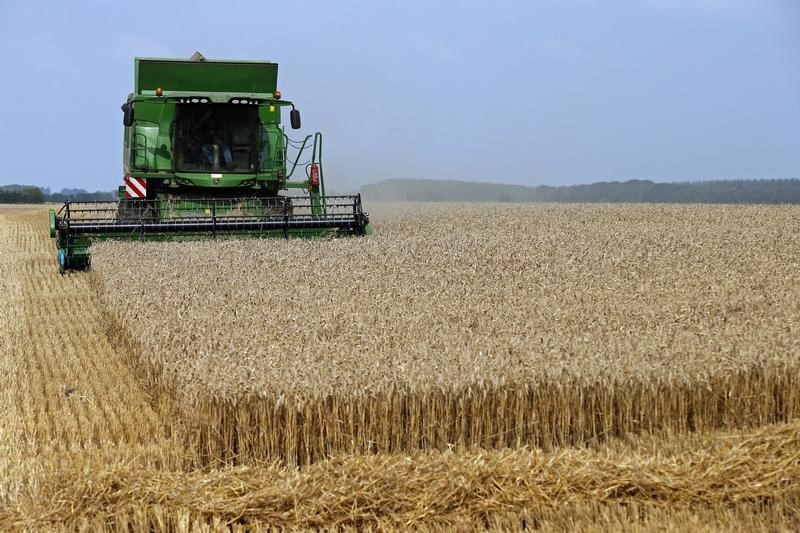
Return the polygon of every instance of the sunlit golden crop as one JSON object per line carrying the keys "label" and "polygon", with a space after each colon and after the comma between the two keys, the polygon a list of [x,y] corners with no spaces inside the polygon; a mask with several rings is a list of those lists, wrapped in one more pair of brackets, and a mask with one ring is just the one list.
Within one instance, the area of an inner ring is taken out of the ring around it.
{"label": "sunlit golden crop", "polygon": [[800,484],[800,215],[798,207],[618,205],[435,205],[372,205],[375,234],[365,238],[301,241],[265,240],[146,243],[106,242],[93,246],[93,270],[59,276],[42,211],[0,210],[0,350],[0,528],[164,530],[280,527],[303,528],[466,529],[540,527],[544,529],[796,529]]}

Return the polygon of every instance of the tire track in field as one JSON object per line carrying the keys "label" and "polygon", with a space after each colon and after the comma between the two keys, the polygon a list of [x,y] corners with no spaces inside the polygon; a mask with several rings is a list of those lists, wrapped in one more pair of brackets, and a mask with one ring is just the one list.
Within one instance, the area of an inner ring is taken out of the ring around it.
{"label": "tire track in field", "polygon": [[167,430],[164,421],[154,407],[153,400],[126,364],[126,357],[106,336],[102,310],[88,273],[78,272],[61,276],[57,271],[53,245],[48,233],[46,210],[0,211],[0,374],[0,399],[5,407],[0,412],[0,502],[13,500],[20,488],[35,481],[42,469],[48,469],[51,458],[103,448],[146,447],[165,441]]}

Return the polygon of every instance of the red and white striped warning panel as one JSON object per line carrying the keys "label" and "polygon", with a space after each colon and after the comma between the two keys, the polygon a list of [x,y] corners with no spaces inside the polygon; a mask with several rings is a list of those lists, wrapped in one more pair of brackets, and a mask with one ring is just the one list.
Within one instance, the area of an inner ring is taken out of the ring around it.
{"label": "red and white striped warning panel", "polygon": [[129,177],[125,177],[124,181],[126,190],[126,198],[146,198],[146,185],[147,187],[146,179],[142,178]]}

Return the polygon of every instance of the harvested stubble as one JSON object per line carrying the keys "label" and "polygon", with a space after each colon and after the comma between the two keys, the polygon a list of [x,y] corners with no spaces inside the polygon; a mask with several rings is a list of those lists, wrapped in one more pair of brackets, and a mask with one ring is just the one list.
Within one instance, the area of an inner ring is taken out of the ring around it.
{"label": "harvested stubble", "polygon": [[453,452],[401,455],[351,456],[322,461],[301,470],[271,465],[240,467],[208,471],[155,470],[140,466],[140,457],[88,456],[61,468],[42,480],[41,489],[17,508],[0,511],[0,527],[49,529],[58,524],[95,530],[111,527],[130,531],[202,529],[230,524],[244,529],[281,528],[479,529],[483,528],[518,530],[523,526],[547,529],[645,529],[714,530],[748,527],[796,530],[800,523],[800,422],[793,423],[742,434],[725,434],[622,443],[605,450],[567,449],[551,452],[516,450]]}
{"label": "harvested stubble", "polygon": [[545,446],[585,443],[634,432],[699,430],[740,427],[789,420],[800,413],[800,219],[798,207],[676,206],[492,206],[438,205],[377,212],[376,235],[369,238],[326,241],[239,241],[187,243],[104,243],[94,248],[94,272],[114,322],[134,334],[140,359],[161,386],[173,388],[186,418],[195,424],[190,445],[205,461],[279,459],[291,464],[312,462],[333,454],[461,447]]}
{"label": "harvested stubble", "polygon": [[36,483],[37,476],[54,464],[42,461],[42,457],[56,457],[68,452],[112,448],[170,446],[169,435],[158,412],[126,363],[126,359],[103,334],[102,308],[86,276],[59,276],[55,270],[53,245],[47,231],[47,212],[40,207],[10,208],[0,205],[0,406],[0,508],[13,500],[22,488]]}

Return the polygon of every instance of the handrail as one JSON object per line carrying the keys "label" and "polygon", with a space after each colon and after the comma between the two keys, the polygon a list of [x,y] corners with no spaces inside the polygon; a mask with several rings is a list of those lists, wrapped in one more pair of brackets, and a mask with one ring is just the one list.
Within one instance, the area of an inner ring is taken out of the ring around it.
{"label": "handrail", "polygon": [[[288,179],[292,176],[296,168],[303,153],[307,146],[308,141],[311,139],[312,135],[308,135],[303,139],[301,147],[298,150],[295,146],[292,147],[297,149],[297,155],[292,165],[292,167],[285,177]],[[284,147],[284,151],[288,153],[288,146],[290,146],[292,142],[297,142],[291,140],[285,133],[281,131],[281,135],[282,135],[286,142]],[[286,162],[285,155],[284,153],[284,162]]]}
{"label": "handrail", "polygon": [[312,157],[312,164],[317,164],[319,174],[321,203],[323,214],[327,214],[327,204],[325,200],[325,190],[322,159],[322,135],[319,131],[314,133],[314,139]]}

